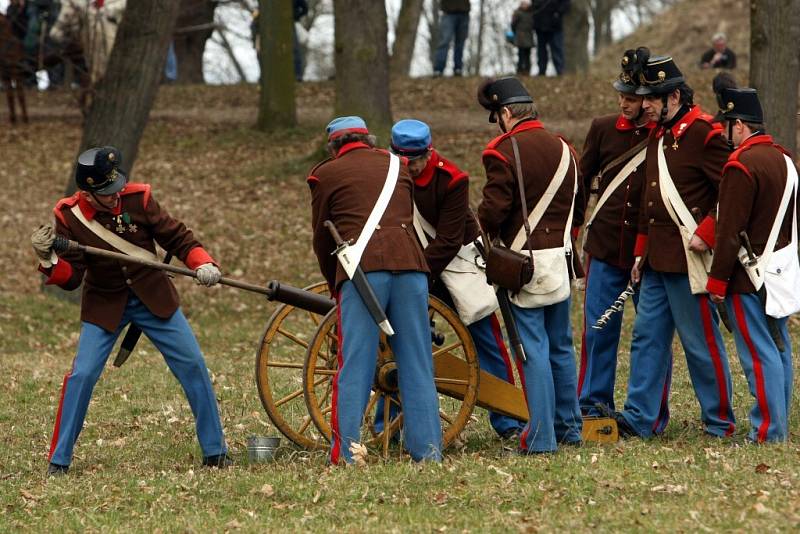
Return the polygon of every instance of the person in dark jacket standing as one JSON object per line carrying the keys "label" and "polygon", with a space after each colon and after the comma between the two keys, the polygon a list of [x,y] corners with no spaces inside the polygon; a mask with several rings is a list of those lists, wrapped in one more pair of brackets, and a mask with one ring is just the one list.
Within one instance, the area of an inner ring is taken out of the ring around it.
{"label": "person in dark jacket standing", "polygon": [[641,284],[631,348],[628,392],[623,412],[615,413],[606,407],[600,411],[616,417],[621,435],[646,438],[663,433],[670,416],[661,409],[669,395],[674,333],[678,333],[695,393],[700,405],[700,413],[705,433],[721,438],[731,436],[735,430],[730,373],[726,351],[717,320],[717,312],[699,281],[706,273],[707,249],[713,242],[716,206],[721,172],[729,154],[721,135],[722,129],[711,124],[712,118],[693,103],[693,91],[670,56],[649,57],[643,68],[636,93],[644,97],[643,108],[650,119],[658,123],[648,140],[645,164],[645,184],[642,192],[631,282]]}
{"label": "person in dark jacket standing", "polygon": [[[490,112],[490,122],[496,122],[503,133],[487,145],[482,157],[487,179],[478,213],[479,220],[489,239],[499,238],[508,248],[538,250],[565,247],[569,234],[577,184],[577,164],[571,149],[562,139],[546,130],[540,121],[531,96],[516,77],[484,81],[478,92],[479,103]],[[555,452],[560,444],[580,444],[582,421],[578,403],[575,362],[570,319],[569,268],[567,264],[572,254],[566,254],[535,275],[531,286],[566,288],[565,292],[557,292],[549,304],[519,300],[524,290],[513,297],[511,306],[528,359],[521,363],[524,389],[530,420],[520,436],[519,453],[524,454]],[[547,193],[550,198],[538,222],[532,229],[528,239],[523,228],[523,212],[517,180],[524,180],[527,212],[531,213]],[[515,142],[518,146],[519,165],[516,158]],[[522,176],[517,176],[517,167],[522,169]]]}
{"label": "person in dark jacket standing", "polygon": [[[354,463],[351,447],[361,441],[361,426],[374,382],[380,332],[355,284],[350,279],[334,253],[338,248],[324,222],[332,221],[344,240],[356,240],[368,231],[363,254],[358,262],[381,307],[397,331],[388,340],[396,360],[404,420],[403,431],[406,448],[414,461],[441,461],[442,437],[438,398],[434,377],[428,309],[428,266],[413,229],[413,181],[406,165],[385,151],[376,149],[363,118],[350,116],[334,119],[327,127],[330,157],[313,168],[307,179],[312,199],[313,248],[323,274],[338,305],[338,370],[333,379],[331,422],[332,433],[330,459],[331,464]],[[383,190],[393,176],[393,169],[398,169],[394,188],[384,197]],[[381,214],[377,225],[367,227],[376,206]]]}
{"label": "person in dark jacket standing", "polygon": [[712,39],[712,48],[708,49],[701,57],[700,64],[701,68],[709,68],[732,69],[736,68],[736,55],[727,45],[727,38],[725,34],[720,32],[714,35]]}
{"label": "person in dark jacket standing", "polygon": [[442,76],[445,69],[451,40],[453,42],[453,76],[461,76],[463,68],[463,55],[464,45],[469,32],[469,22],[470,0],[441,0],[440,7],[442,12],[439,29],[439,43],[435,53],[434,64],[434,77]]}
{"label": "person in dark jacket standing", "polygon": [[226,467],[232,463],[228,456],[216,399],[204,359],[194,335],[180,308],[176,289],[165,272],[70,250],[56,255],[52,248],[55,237],[59,235],[86,245],[155,259],[156,243],[194,270],[200,283],[210,287],[219,281],[220,273],[215,261],[183,223],[169,215],[152,196],[149,184],[129,184],[120,166],[122,154],[112,146],[87,150],[79,156],[75,178],[79,192],[58,202],[54,210],[56,225],[44,225],[33,233],[31,241],[40,263],[39,270],[47,276],[46,282],[71,291],[83,285],[81,308],[81,330],[77,352],[70,371],[64,378],[50,449],[48,476],[66,475],[72,460],[74,445],[81,431],[94,388],[118,336],[128,323],[139,327],[162,353],[170,369],[182,385],[196,420],[196,431],[206,466]]}
{"label": "person in dark jacket standing", "polygon": [[548,63],[548,47],[558,76],[564,73],[564,51],[563,18],[568,12],[570,8],[570,0],[534,0],[534,29],[536,33],[539,76],[545,76]]}
{"label": "person in dark jacket standing", "polygon": [[511,28],[514,33],[514,44],[518,49],[517,75],[530,75],[531,65],[531,50],[534,46],[534,37],[533,32],[534,24],[533,7],[530,0],[523,0],[512,16]]}
{"label": "person in dark jacket standing", "polygon": [[[762,257],[774,225],[779,224],[774,251],[791,245],[797,251],[797,170],[788,153],[764,132],[763,114],[756,90],[748,88],[723,90],[724,117],[730,128],[733,144],[738,148],[730,156],[722,171],[713,260],[707,287],[713,301],[718,304],[725,304],[734,323],[734,336],[740,361],[755,401],[749,415],[751,426],[748,436],[752,443],[787,441],[792,389],[792,348],[787,326],[787,317],[776,319],[769,317],[756,289],[739,260],[740,232],[745,231],[755,254]],[[794,186],[794,196],[789,196],[783,217],[778,223],[779,210],[788,179]],[[780,348],[770,333],[771,320],[784,345]]]}
{"label": "person in dark jacket standing", "polygon": [[[584,319],[578,383],[580,405],[583,415],[598,416],[595,403],[604,403],[613,409],[618,346],[622,327],[622,313],[613,315],[601,330],[592,327],[598,319],[627,287],[634,260],[633,251],[637,233],[637,221],[645,175],[644,160],[648,136],[655,123],[649,120],[642,107],[642,96],[635,93],[638,88],[639,58],[643,50],[626,50],[622,60],[622,73],[612,84],[618,95],[619,112],[594,119],[585,140],[580,166],[584,204],[577,205],[574,225],[579,226],[584,222],[585,204],[591,191],[598,199],[584,229],[587,273],[584,306]],[[634,294],[634,303],[639,295]]]}

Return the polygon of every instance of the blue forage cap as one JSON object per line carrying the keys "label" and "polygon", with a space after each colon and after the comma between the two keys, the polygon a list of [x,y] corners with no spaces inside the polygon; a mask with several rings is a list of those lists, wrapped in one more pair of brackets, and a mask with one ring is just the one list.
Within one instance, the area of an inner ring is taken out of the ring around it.
{"label": "blue forage cap", "polygon": [[391,137],[391,149],[395,154],[411,158],[419,157],[425,155],[431,147],[432,141],[430,129],[428,125],[422,121],[411,119],[406,119],[397,122],[392,128]]}
{"label": "blue forage cap", "polygon": [[327,126],[326,131],[328,135],[328,139],[332,140],[343,135],[350,133],[369,134],[365,121],[361,118],[357,116],[346,116],[333,119]]}

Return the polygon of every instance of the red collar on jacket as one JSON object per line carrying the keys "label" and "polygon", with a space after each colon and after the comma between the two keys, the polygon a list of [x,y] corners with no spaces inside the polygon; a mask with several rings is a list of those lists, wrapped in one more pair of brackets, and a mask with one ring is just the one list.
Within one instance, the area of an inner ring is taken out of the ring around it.
{"label": "red collar on jacket", "polygon": [[753,135],[746,139],[737,149],[737,151],[748,147],[753,145],[760,144],[774,144],[774,140],[772,136],[767,134],[756,134],[758,135]]}
{"label": "red collar on jacket", "polygon": [[[88,221],[93,220],[97,213],[97,211],[90,203],[87,198],[88,193],[82,192],[78,195],[78,204],[79,208]],[[122,198],[121,195],[115,208],[109,211],[113,215],[120,215],[122,210]]]}
{"label": "red collar on jacket", "polygon": [[420,175],[414,178],[415,186],[420,187],[426,187],[430,184],[437,169],[442,171],[449,175],[450,179],[448,187],[452,187],[457,182],[467,177],[467,174],[450,161],[440,156],[436,150],[432,149],[430,158]]}
{"label": "red collar on jacket", "polygon": [[365,143],[358,141],[354,142],[348,143],[342,146],[336,156],[338,158],[351,151],[358,149],[367,148],[367,149],[372,148]]}
{"label": "red collar on jacket", "polygon": [[493,139],[487,146],[488,149],[492,149],[496,148],[498,144],[513,134],[520,132],[544,127],[540,121],[535,119],[524,119],[516,124],[511,130]]}
{"label": "red collar on jacket", "polygon": [[617,130],[623,132],[638,129],[643,127],[649,129],[647,130],[652,130],[656,125],[653,121],[649,121],[642,126],[637,126],[636,123],[626,118],[622,115],[620,115],[617,120],[615,126]]}
{"label": "red collar on jacket", "polygon": [[[677,123],[673,125],[670,129],[675,140],[679,139],[689,128],[696,120],[700,119],[709,122],[708,116],[704,114],[698,105],[694,105],[689,110]],[[664,135],[665,131],[663,126],[656,129],[656,138],[659,138]]]}

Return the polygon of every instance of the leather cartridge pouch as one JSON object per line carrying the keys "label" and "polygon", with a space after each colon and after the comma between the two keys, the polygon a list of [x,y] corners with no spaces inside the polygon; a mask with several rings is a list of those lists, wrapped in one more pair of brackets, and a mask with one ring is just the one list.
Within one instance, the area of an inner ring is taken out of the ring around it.
{"label": "leather cartridge pouch", "polygon": [[489,282],[517,294],[532,278],[534,270],[533,259],[530,254],[525,254],[514,251],[500,244],[493,244],[487,253],[486,264],[486,276]]}
{"label": "leather cartridge pouch", "polygon": [[[534,262],[532,250],[528,250],[526,254],[515,251],[503,245],[497,240],[488,252],[486,262],[486,276],[489,282],[516,294],[528,283],[532,280],[534,271]],[[514,152],[516,177],[521,204],[526,241],[530,239],[531,232],[528,220],[527,202],[523,184],[524,177],[522,171],[517,140],[511,135],[512,148]]]}

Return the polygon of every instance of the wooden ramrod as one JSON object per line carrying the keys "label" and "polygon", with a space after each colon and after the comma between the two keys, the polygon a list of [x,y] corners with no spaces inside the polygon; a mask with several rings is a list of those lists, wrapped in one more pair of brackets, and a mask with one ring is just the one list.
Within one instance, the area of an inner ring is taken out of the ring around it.
{"label": "wooden ramrod", "polygon": [[[275,280],[269,281],[265,287],[225,277],[219,279],[220,284],[261,294],[266,296],[268,300],[279,302],[321,315],[325,315],[335,307],[335,301],[331,298],[295,287]],[[195,271],[187,268],[144,259],[121,253],[99,248],[84,245],[61,236],[57,236],[53,244],[53,248],[56,252],[79,251],[87,254],[109,258],[129,263],[136,264],[193,278],[197,278]]]}

